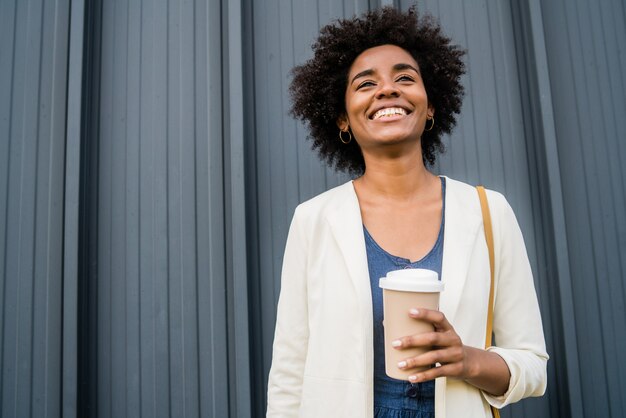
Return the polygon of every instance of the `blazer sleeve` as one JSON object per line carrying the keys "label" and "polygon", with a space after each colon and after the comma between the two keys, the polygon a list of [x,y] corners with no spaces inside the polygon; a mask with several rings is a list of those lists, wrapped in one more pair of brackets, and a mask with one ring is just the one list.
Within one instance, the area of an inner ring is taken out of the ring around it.
{"label": "blazer sleeve", "polygon": [[484,397],[493,407],[500,408],[527,397],[544,395],[547,382],[547,361],[549,357],[546,350],[541,318],[530,265],[521,231],[512,209],[504,197],[497,192],[489,192],[489,197],[494,233],[495,269],[494,328],[495,346],[487,349],[500,355],[508,365],[511,375],[508,391],[504,395],[496,397],[483,392]]}
{"label": "blazer sleeve", "polygon": [[308,319],[306,266],[307,262],[307,243],[303,232],[301,207],[297,207],[289,231],[284,256],[281,277],[281,288],[278,305],[276,325],[273,346],[272,364],[269,375],[267,417],[293,417],[298,416],[301,399],[303,376],[307,352],[309,332]]}

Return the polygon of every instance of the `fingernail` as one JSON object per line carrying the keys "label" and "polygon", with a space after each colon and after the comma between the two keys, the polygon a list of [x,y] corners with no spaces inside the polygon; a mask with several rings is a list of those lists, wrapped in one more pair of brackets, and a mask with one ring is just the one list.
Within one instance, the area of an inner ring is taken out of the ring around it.
{"label": "fingernail", "polygon": [[392,347],[400,347],[402,343],[401,342],[400,340],[395,340],[391,343]]}
{"label": "fingernail", "polygon": [[401,368],[405,368],[407,364],[406,361],[401,361],[399,362],[398,363],[398,367]]}
{"label": "fingernail", "polygon": [[417,315],[419,314],[419,310],[415,309],[416,308],[411,308],[409,312],[411,312],[409,313],[413,315]]}
{"label": "fingernail", "polygon": [[415,375],[411,375],[408,377],[409,381],[414,382],[417,380],[417,376]]}

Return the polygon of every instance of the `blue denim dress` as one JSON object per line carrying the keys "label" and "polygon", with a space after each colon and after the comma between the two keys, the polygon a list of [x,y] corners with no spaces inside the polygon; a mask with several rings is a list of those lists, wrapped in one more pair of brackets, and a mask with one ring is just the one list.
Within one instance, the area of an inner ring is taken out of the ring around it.
{"label": "blue denim dress", "polygon": [[373,304],[374,367],[374,418],[434,418],[434,397],[435,385],[433,381],[416,384],[388,377],[385,371],[384,350],[383,305],[382,290],[378,285],[379,278],[384,277],[389,271],[406,268],[422,268],[436,271],[441,277],[443,247],[445,201],[445,178],[441,177],[443,198],[442,221],[438,237],[434,246],[426,256],[420,260],[412,263],[407,259],[391,255],[381,248],[374,240],[365,227],[364,231]]}

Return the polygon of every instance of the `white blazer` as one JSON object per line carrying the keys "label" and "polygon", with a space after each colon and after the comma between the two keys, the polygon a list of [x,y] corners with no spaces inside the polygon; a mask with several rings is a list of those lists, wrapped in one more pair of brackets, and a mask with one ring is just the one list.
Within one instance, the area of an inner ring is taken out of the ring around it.
{"label": "white blazer", "polygon": [[[272,362],[268,385],[268,417],[368,418],[373,416],[373,336],[371,291],[360,207],[351,181],[299,205],[292,220],[284,257]],[[503,396],[493,397],[460,380],[443,378],[436,379],[435,402],[436,417],[491,417],[488,404],[500,408],[526,397],[541,395],[545,392],[547,355],[533,278],[521,232],[513,212],[505,198],[497,192],[487,191],[494,232],[496,266],[494,318],[495,347],[488,348],[502,356],[511,371],[510,387]],[[442,276],[445,287],[440,299],[440,307],[465,344],[483,348],[484,344],[490,277],[489,262],[478,195],[474,187],[447,178]]]}

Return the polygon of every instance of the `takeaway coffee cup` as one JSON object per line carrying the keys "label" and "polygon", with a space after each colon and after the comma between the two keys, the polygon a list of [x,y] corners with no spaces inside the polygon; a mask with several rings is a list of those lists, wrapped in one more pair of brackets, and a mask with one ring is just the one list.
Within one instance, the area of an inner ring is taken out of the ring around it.
{"label": "takeaway coffee cup", "polygon": [[397,367],[398,362],[410,357],[416,356],[429,350],[428,347],[401,349],[392,348],[391,342],[401,337],[433,331],[434,327],[430,323],[409,317],[408,313],[411,308],[423,308],[437,310],[439,305],[439,296],[444,286],[442,282],[438,280],[438,274],[434,271],[423,269],[405,269],[388,272],[386,277],[380,278],[379,287],[383,289],[385,356],[386,374],[390,377],[401,380],[405,380],[420,369],[402,370]]}

